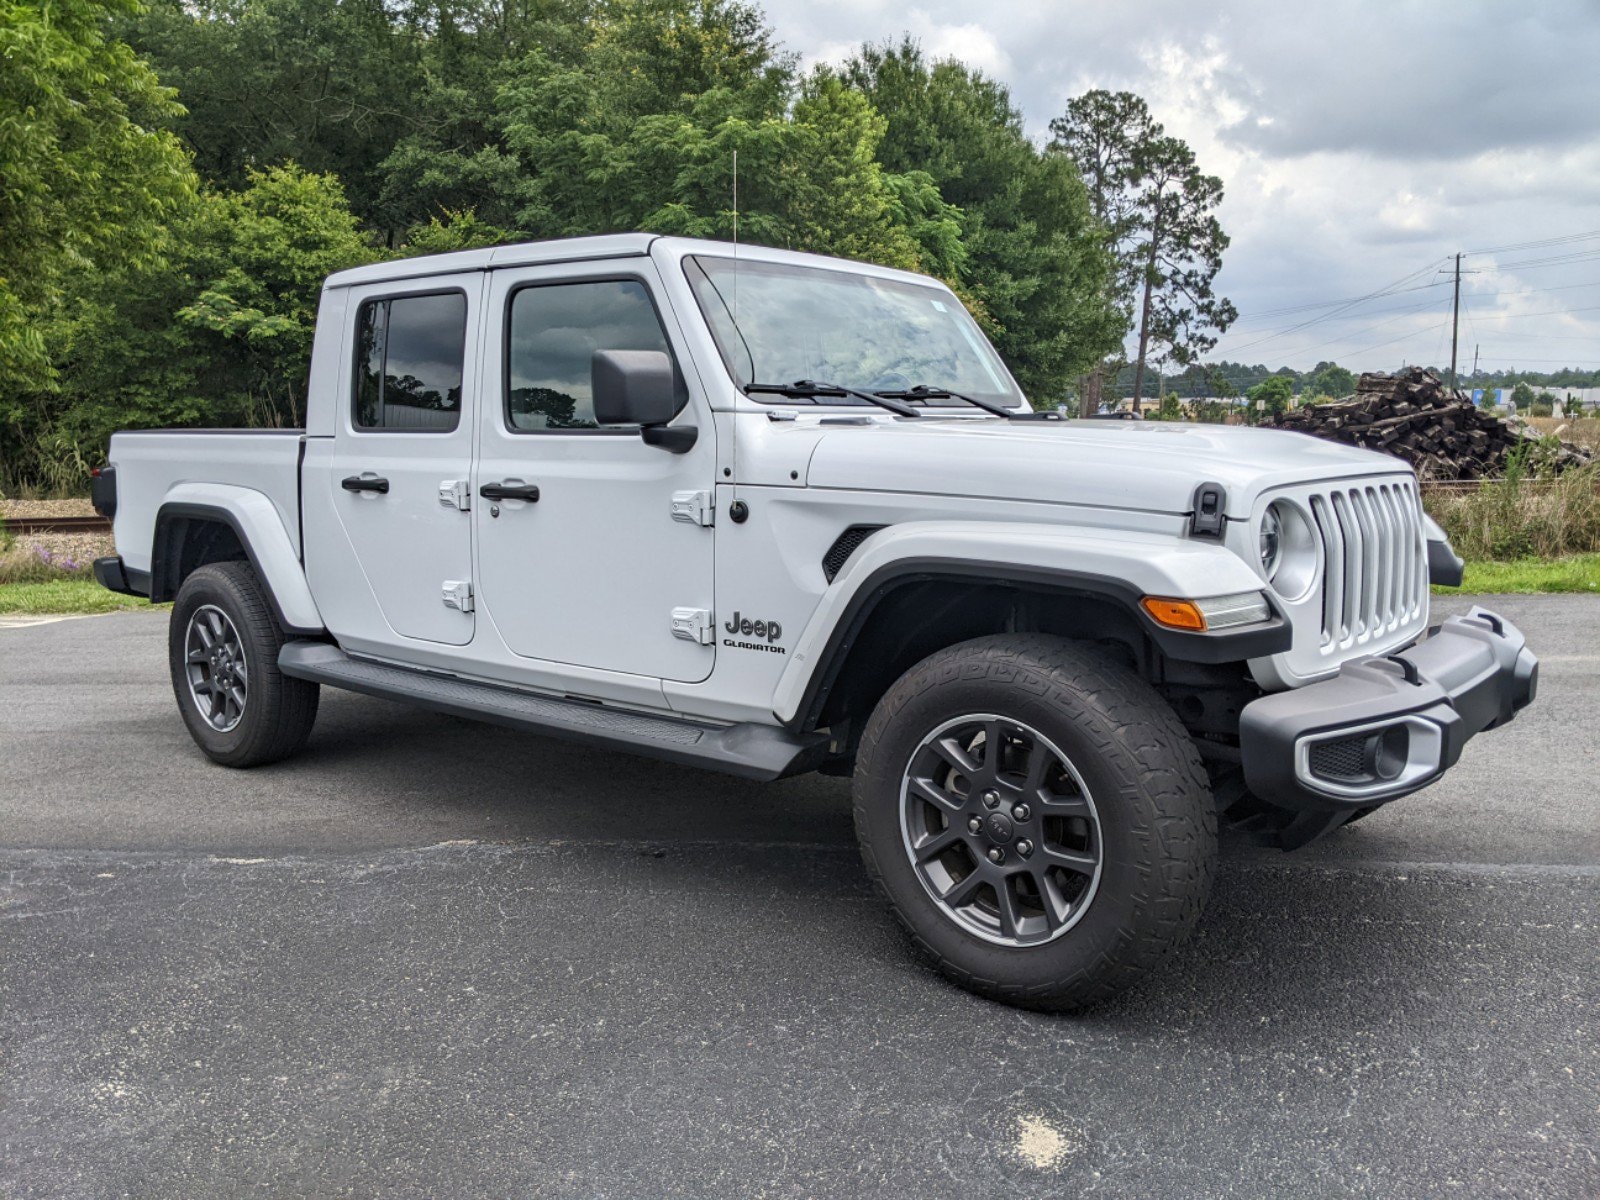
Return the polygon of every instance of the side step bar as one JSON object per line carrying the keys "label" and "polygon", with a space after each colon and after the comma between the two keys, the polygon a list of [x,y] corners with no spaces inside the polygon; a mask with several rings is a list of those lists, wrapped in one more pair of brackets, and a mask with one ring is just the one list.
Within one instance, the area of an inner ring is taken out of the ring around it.
{"label": "side step bar", "polygon": [[823,757],[827,738],[818,734],[799,737],[775,725],[751,723],[722,726],[636,712],[485,684],[351,657],[334,644],[299,640],[286,643],[280,651],[278,668],[287,676],[413,704],[427,709],[513,727],[549,736],[764,781],[812,770]]}

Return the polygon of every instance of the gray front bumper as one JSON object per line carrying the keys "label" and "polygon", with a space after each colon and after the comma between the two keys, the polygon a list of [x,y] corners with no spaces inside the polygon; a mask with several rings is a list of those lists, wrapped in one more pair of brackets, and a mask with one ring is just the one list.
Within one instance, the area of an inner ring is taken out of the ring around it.
{"label": "gray front bumper", "polygon": [[1449,618],[1423,641],[1397,654],[1351,660],[1331,679],[1261,698],[1244,707],[1241,719],[1241,749],[1246,785],[1253,794],[1278,807],[1333,816],[1387,802],[1426,786],[1456,762],[1468,739],[1505,723],[1535,698],[1538,664],[1517,627],[1486,609],[1475,607],[1467,616]]}

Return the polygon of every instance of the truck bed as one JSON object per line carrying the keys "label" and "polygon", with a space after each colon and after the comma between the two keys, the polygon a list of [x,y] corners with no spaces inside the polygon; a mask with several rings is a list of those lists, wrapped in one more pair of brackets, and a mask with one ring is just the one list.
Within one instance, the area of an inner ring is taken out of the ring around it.
{"label": "truck bed", "polygon": [[156,515],[175,487],[182,484],[224,484],[258,491],[271,500],[299,554],[300,550],[300,510],[299,471],[305,433],[298,429],[256,430],[201,430],[121,431],[111,439],[109,462],[116,469],[117,507],[113,525],[117,550],[128,567],[143,572],[150,571]]}

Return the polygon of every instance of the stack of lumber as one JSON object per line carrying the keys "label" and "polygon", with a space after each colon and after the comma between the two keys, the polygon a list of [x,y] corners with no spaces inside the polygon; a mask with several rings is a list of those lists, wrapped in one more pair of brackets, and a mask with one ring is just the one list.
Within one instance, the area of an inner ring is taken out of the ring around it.
{"label": "stack of lumber", "polygon": [[[1272,422],[1274,426],[1393,455],[1409,463],[1423,480],[1473,480],[1502,474],[1509,454],[1526,440],[1538,440],[1538,434],[1474,406],[1470,400],[1445,387],[1437,373],[1414,366],[1396,374],[1366,373],[1359,377],[1356,395],[1339,401],[1290,409]],[[1540,460],[1557,470],[1589,461],[1589,456],[1576,446],[1565,443],[1540,454]]]}

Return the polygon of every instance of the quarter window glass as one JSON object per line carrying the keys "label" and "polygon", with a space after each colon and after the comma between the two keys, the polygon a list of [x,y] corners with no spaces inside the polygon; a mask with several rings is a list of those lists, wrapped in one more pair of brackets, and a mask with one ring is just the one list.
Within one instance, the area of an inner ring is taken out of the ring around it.
{"label": "quarter window glass", "polygon": [[357,428],[447,432],[456,429],[460,418],[467,315],[466,297],[458,293],[367,301],[359,311],[355,422]]}
{"label": "quarter window glass", "polygon": [[649,350],[670,353],[670,347],[644,284],[629,279],[525,287],[513,293],[509,307],[507,420],[513,431],[598,428],[593,411],[591,380],[592,358],[597,350]]}

